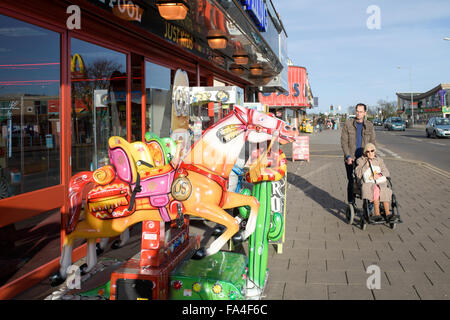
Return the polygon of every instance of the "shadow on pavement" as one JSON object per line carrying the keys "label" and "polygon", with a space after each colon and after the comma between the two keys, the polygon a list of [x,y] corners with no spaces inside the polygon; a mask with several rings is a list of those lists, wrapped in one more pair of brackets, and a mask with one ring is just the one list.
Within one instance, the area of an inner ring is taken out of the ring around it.
{"label": "shadow on pavement", "polygon": [[347,204],[340,200],[335,198],[327,192],[320,188],[312,184],[307,180],[293,173],[289,172],[287,178],[288,182],[299,189],[303,191],[306,195],[324,208],[325,210],[344,222],[348,222],[345,217],[345,212],[347,208]]}

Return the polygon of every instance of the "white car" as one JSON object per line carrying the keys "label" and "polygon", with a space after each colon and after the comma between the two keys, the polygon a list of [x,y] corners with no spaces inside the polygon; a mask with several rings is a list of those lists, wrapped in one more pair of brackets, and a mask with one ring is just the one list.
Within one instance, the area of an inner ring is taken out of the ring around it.
{"label": "white car", "polygon": [[434,138],[439,137],[450,137],[450,118],[434,117],[433,117],[429,119],[429,120],[426,127],[426,133],[427,137],[433,136]]}

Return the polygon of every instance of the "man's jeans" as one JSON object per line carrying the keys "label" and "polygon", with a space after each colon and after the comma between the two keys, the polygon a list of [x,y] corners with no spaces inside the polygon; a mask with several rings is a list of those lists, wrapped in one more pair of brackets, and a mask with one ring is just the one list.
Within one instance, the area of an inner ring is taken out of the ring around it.
{"label": "man's jeans", "polygon": [[353,203],[355,200],[353,196],[353,186],[354,182],[353,175],[353,170],[354,164],[348,165],[346,161],[345,164],[348,182],[347,189],[347,199],[349,203]]}

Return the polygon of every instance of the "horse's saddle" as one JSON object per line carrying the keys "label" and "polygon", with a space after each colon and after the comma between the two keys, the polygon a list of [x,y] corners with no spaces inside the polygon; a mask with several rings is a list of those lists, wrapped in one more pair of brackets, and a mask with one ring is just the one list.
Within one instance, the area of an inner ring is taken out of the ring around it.
{"label": "horse's saddle", "polygon": [[151,142],[150,147],[144,142],[136,142],[130,143],[118,136],[114,136],[109,139],[109,156],[111,164],[115,169],[118,180],[126,184],[130,187],[126,203],[129,207],[127,209],[123,206],[114,210],[102,211],[100,216],[97,211],[96,217],[103,219],[128,216],[134,212],[134,202],[138,200],[147,199],[152,207],[158,208],[161,216],[162,220],[167,222],[171,220],[166,206],[168,205],[170,200],[169,196],[171,189],[171,185],[175,175],[175,170],[170,164],[162,146],[156,141]]}

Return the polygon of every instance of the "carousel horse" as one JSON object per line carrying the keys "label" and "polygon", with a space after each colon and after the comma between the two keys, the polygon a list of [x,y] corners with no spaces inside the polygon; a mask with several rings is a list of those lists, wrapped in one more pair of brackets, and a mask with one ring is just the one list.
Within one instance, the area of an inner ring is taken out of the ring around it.
{"label": "carousel horse", "polygon": [[[66,235],[64,239],[59,272],[51,277],[52,284],[57,285],[63,282],[67,275],[67,269],[71,264],[73,244],[76,239],[88,239],[87,266],[83,272],[88,272],[97,264],[96,247],[96,239],[117,236],[133,225],[146,220],[170,222],[174,220],[184,220],[183,214],[197,216],[226,226],[226,231],[207,248],[200,248],[195,254],[194,259],[217,253],[239,229],[239,221],[227,213],[225,209],[246,206],[250,207],[248,222],[241,236],[245,240],[254,231],[260,203],[254,197],[227,191],[228,177],[246,140],[255,144],[268,140],[276,134],[280,140],[292,142],[298,133],[281,120],[253,110],[235,106],[232,112],[205,131],[201,137],[178,162],[177,158],[167,165],[156,166],[147,146],[144,142],[129,143],[121,137],[110,137],[109,142],[109,156],[112,163],[93,172],[81,172],[72,177],[69,186],[69,196],[70,208],[66,226]],[[82,200],[86,195],[85,220],[78,222]]]}
{"label": "carousel horse", "polygon": [[[149,149],[151,156],[155,166],[161,166],[169,164],[175,156],[176,152],[176,143],[172,138],[168,137],[160,138],[157,134],[150,132],[145,132],[145,140],[146,144]],[[128,241],[130,237],[130,233],[128,227],[124,232],[120,234],[120,238],[112,243],[111,248],[116,249],[123,247]],[[97,242],[97,255],[103,253],[106,247],[109,242],[110,238],[102,238],[98,244]]]}

